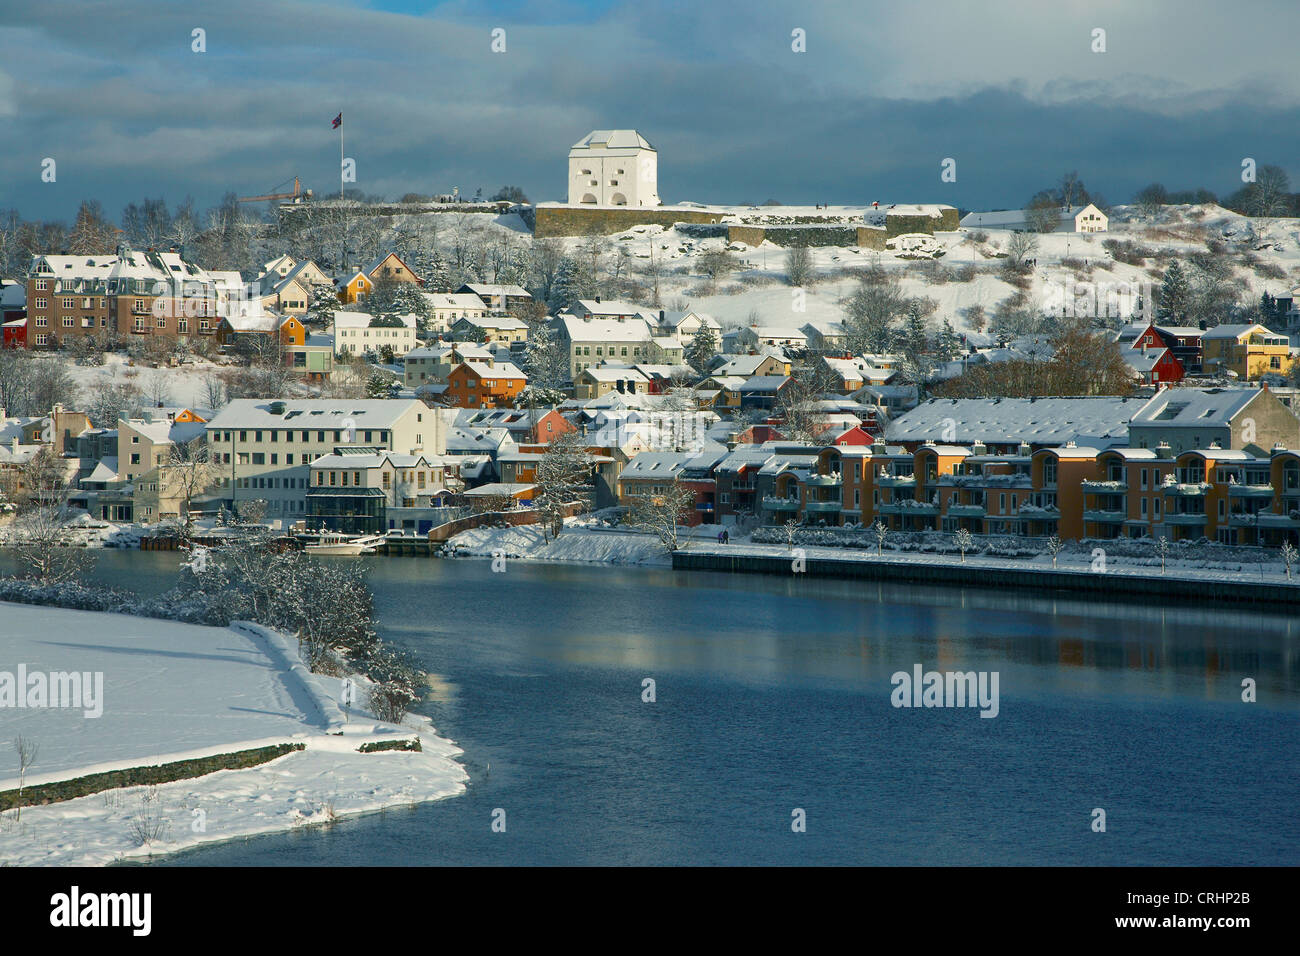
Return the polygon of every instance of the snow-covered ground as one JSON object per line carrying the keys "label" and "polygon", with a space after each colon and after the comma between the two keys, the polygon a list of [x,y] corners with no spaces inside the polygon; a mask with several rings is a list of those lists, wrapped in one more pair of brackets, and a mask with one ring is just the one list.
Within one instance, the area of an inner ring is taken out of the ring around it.
{"label": "snow-covered ground", "polygon": [[[464,790],[467,774],[453,758],[462,751],[439,736],[427,718],[411,715],[400,725],[380,722],[364,712],[366,682],[358,678],[357,703],[346,716],[338,704],[343,680],[309,673],[302,664],[294,640],[251,624],[214,628],[119,615],[0,603],[5,635],[4,654],[0,661],[0,708],[6,740],[0,747],[0,791],[18,787],[16,753],[9,741],[20,734],[38,746],[37,758],[25,777],[27,786],[135,766],[147,766],[285,743],[302,743],[306,749],[250,769],[218,772],[189,780],[106,792],[0,815],[0,859],[15,864],[99,864],[315,822],[456,795]],[[102,699],[81,700],[83,706],[19,708],[4,704],[4,672],[15,675],[21,663],[29,674],[73,671],[102,676]],[[423,751],[356,752],[366,742],[408,739],[419,736]],[[141,819],[161,821],[163,838],[142,847],[135,832]]]}

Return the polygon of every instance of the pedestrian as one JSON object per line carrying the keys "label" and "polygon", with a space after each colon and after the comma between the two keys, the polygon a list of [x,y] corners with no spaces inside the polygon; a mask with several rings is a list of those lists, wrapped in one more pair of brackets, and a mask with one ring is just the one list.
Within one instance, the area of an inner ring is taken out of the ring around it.
{"label": "pedestrian", "polygon": [[724,529],[722,533],[722,539],[724,544],[729,543],[729,530]]}

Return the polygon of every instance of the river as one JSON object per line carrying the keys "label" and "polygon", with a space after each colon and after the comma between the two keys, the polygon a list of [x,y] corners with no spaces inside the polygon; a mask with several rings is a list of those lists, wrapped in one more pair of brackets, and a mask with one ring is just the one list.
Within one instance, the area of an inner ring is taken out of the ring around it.
{"label": "river", "polygon": [[[330,828],[228,842],[165,859],[166,865],[467,864],[1296,864],[1300,835],[1294,795],[1300,790],[1300,623],[1282,615],[1070,600],[1029,594],[615,567],[513,563],[494,574],[489,560],[367,559],[384,636],[414,652],[433,676],[423,711],[462,748],[472,782],[464,796],[341,822]],[[918,664],[927,670],[997,672],[1000,711],[990,720],[971,708],[894,708],[890,675]],[[106,550],[93,573],[98,582],[155,594],[174,583],[179,554]],[[1258,702],[1242,702],[1242,680],[1257,683]],[[1105,833],[1092,829],[1098,807],[1106,812]],[[654,680],[654,702],[642,699],[646,678]],[[491,828],[497,810],[504,811],[505,833]]]}

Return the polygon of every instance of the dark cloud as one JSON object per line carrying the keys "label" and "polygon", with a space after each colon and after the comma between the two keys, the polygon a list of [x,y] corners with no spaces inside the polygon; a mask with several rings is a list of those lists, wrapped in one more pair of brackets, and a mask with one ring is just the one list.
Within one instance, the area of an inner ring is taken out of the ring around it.
{"label": "dark cloud", "polygon": [[[146,194],[214,204],[224,192],[259,193],[296,174],[322,192],[337,188],[337,139],[328,122],[340,110],[362,190],[390,195],[519,184],[535,199],[562,199],[567,147],[592,127],[638,127],[660,150],[660,195],[669,201],[763,202],[946,201],[966,207],[1014,206],[1070,168],[1115,202],[1152,180],[1231,193],[1244,156],[1286,165],[1300,152],[1300,96],[1289,50],[1300,16],[1291,4],[1260,2],[1249,17],[1212,3],[1124,3],[1108,0],[1052,5],[1004,0],[973,4],[821,3],[536,5],[253,2],[156,4],[134,1],[0,7],[0,111],[8,135],[0,159],[0,203],[32,216],[69,217],[84,197],[98,197],[111,212]],[[40,182],[41,159],[58,160],[58,183]],[[944,157],[958,160],[957,183],[939,181]],[[506,29],[507,53],[491,53],[491,30]],[[1092,29],[1106,29],[1107,53],[1090,52]],[[192,53],[193,28],[206,30],[207,53]],[[794,28],[806,31],[808,53],[790,50]]]}

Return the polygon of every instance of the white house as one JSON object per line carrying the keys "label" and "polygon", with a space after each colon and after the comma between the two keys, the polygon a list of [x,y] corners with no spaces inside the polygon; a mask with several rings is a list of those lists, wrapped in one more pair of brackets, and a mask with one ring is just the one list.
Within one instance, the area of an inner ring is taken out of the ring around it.
{"label": "white house", "polygon": [[657,153],[653,146],[635,130],[594,130],[573,145],[569,154],[568,201],[570,205],[586,205],[652,207],[661,205],[657,192]]}
{"label": "white house", "polygon": [[396,356],[401,356],[417,347],[416,329],[417,317],[412,314],[398,317],[403,324],[399,327],[372,327],[371,322],[374,317],[368,313],[341,311],[335,313],[331,330],[334,344],[334,354],[338,356],[348,353],[360,355],[368,351],[378,352],[388,345]]}
{"label": "white house", "polygon": [[1082,207],[1074,207],[1069,211],[1073,218],[1075,232],[1081,233],[1104,232],[1108,231],[1108,216],[1094,205],[1090,203]]}
{"label": "white house", "polygon": [[471,293],[420,293],[430,306],[429,328],[435,332],[447,332],[457,320],[464,318],[475,319],[484,317],[488,312],[488,307],[480,297]]}
{"label": "white house", "polygon": [[[1058,209],[1058,223],[1052,231],[1090,233],[1108,231],[1108,217],[1092,203],[1086,205]],[[989,212],[971,212],[961,219],[960,224],[962,228],[1030,231],[1025,209],[1015,209]]]}

